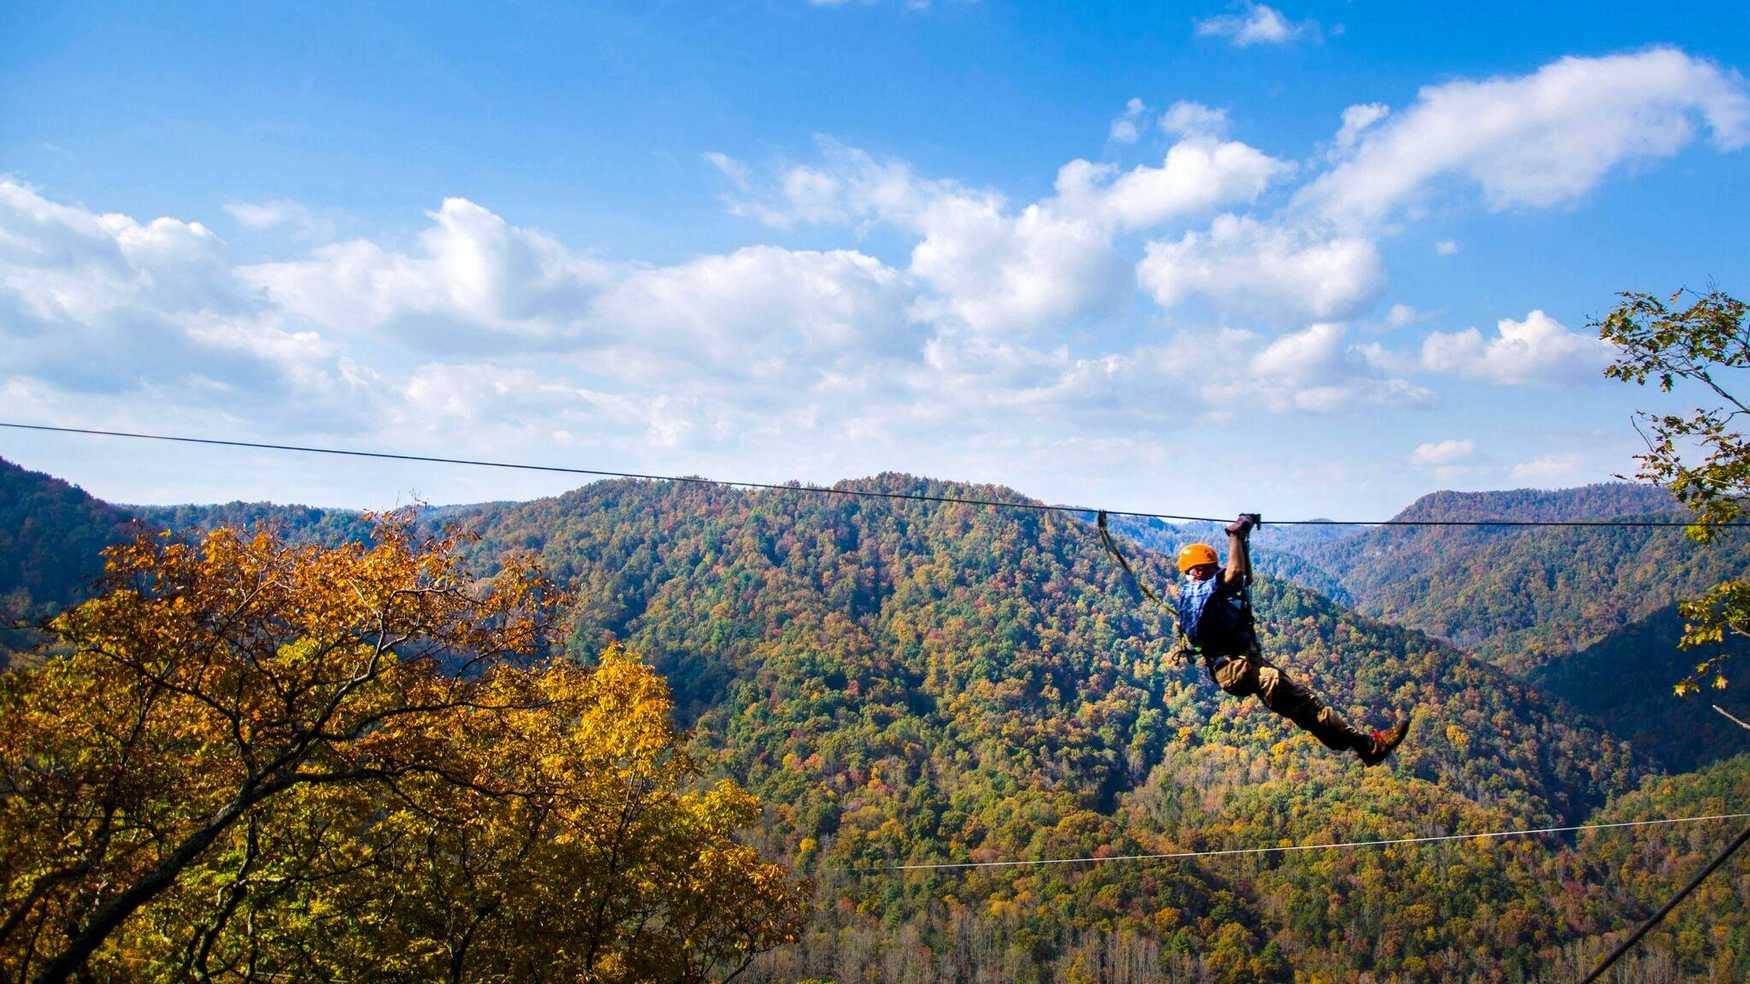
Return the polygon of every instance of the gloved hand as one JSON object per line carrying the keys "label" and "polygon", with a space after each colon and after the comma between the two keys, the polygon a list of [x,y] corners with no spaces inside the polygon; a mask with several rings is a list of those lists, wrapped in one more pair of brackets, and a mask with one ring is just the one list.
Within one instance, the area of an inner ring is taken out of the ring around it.
{"label": "gloved hand", "polygon": [[1230,535],[1238,535],[1243,537],[1249,534],[1256,521],[1255,515],[1242,513],[1236,520],[1226,526],[1225,531]]}

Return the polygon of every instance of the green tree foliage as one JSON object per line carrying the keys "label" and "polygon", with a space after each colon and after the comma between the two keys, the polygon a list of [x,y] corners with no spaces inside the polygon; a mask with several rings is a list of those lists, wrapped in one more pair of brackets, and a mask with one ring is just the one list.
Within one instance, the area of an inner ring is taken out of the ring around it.
{"label": "green tree foliage", "polygon": [[[1629,918],[1610,939],[1583,939],[1570,946],[1593,963],[1621,938],[1621,932],[1650,915],[1670,897],[1675,888],[1705,866],[1743,824],[1741,819],[1724,822],[1649,828],[1625,838],[1608,831],[1584,832],[1576,844],[1573,883],[1623,909]],[[1646,971],[1619,976],[1623,980],[1738,982],[1750,976],[1750,867],[1737,859],[1715,872],[1638,945]],[[1750,788],[1750,753],[1743,753],[1694,773],[1652,778],[1593,817],[1592,822],[1609,823],[1655,816],[1707,816],[1744,811],[1744,791]]]}
{"label": "green tree foliage", "polygon": [[[1644,768],[1623,745],[1544,701],[1502,671],[1418,634],[1364,619],[1294,585],[1267,578],[1256,589],[1269,652],[1360,721],[1381,710],[1417,709],[1418,731],[1392,770],[1364,772],[1255,705],[1218,694],[1198,669],[1167,664],[1168,615],[1137,603],[1087,524],[1052,514],[608,481],[559,497],[477,515],[471,550],[485,572],[504,551],[529,550],[579,591],[573,652],[582,657],[615,638],[646,652],[671,683],[700,748],[769,804],[759,842],[816,880],[815,908],[799,945],[766,955],[755,968],[764,979],[928,980],[1113,978],[1113,966],[1147,966],[1139,981],[1171,973],[1236,981],[1278,977],[1289,967],[1343,981],[1361,974],[1529,973],[1564,934],[1542,916],[1548,850],[1468,848],[1145,865],[1125,864],[893,873],[892,864],[1084,857],[1483,829],[1579,817],[1633,784]],[[858,488],[999,498],[1013,492],[884,475]],[[1138,553],[1143,574],[1161,584],[1171,578],[1170,558]],[[1490,942],[1504,918],[1519,927],[1503,947]],[[1611,912],[1583,913],[1602,932]]]}
{"label": "green tree foliage", "polygon": [[[1696,543],[1707,544],[1722,536],[1721,525],[1743,519],[1750,488],[1750,441],[1743,435],[1741,418],[1750,411],[1734,393],[1750,365],[1750,307],[1716,288],[1703,295],[1682,291],[1666,300],[1635,291],[1621,294],[1621,303],[1597,325],[1602,339],[1619,347],[1618,358],[1604,372],[1610,377],[1644,386],[1651,377],[1664,392],[1681,384],[1699,390],[1710,404],[1684,414],[1642,413],[1648,451],[1638,457],[1641,477],[1667,489],[1695,515],[1688,534]],[[1685,646],[1720,642],[1726,634],[1750,635],[1750,581],[1734,573],[1683,604]],[[1717,655],[1704,658],[1674,686],[1679,696],[1692,693],[1705,684],[1722,689],[1728,684]]]}

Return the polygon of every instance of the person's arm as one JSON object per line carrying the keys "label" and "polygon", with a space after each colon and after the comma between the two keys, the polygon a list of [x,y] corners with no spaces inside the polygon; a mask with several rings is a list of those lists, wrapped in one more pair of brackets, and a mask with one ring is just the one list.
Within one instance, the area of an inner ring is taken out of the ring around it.
{"label": "person's arm", "polygon": [[1249,517],[1243,516],[1227,527],[1229,538],[1229,547],[1226,567],[1222,575],[1224,584],[1231,586],[1242,585],[1251,580],[1252,570],[1249,557],[1248,538],[1252,523]]}

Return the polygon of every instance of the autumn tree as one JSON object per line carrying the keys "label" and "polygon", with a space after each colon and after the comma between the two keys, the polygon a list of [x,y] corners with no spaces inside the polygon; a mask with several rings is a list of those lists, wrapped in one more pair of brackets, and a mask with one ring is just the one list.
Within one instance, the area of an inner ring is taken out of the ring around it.
{"label": "autumn tree", "polygon": [[546,978],[702,980],[794,935],[795,887],[732,837],[759,812],[752,798],[731,785],[698,789],[699,770],[679,751],[663,682],[627,652],[611,650],[590,670],[548,657],[562,595],[530,564],[510,559],[492,581],[478,585],[458,567],[455,538],[422,538],[403,515],[379,519],[371,542],[326,549],[220,529],[195,545],[148,537],[109,550],[103,592],[52,623],[67,653],[0,678],[0,965],[4,979],[56,981],[89,971],[132,979],[381,976],[467,980]]}
{"label": "autumn tree", "polygon": [[[1698,387],[1712,404],[1683,413],[1640,413],[1648,450],[1638,457],[1640,477],[1664,487],[1695,515],[1687,534],[1698,544],[1711,543],[1725,525],[1744,518],[1750,489],[1750,443],[1741,426],[1750,409],[1739,397],[1742,370],[1750,369],[1750,320],[1745,303],[1716,288],[1702,294],[1684,291],[1663,300],[1647,293],[1622,293],[1621,303],[1598,324],[1601,338],[1619,347],[1617,358],[1604,372],[1608,377],[1644,386],[1650,378],[1666,393],[1683,383]],[[1680,606],[1687,623],[1680,644],[1685,648],[1721,642],[1728,633],[1750,637],[1750,580],[1739,577],[1724,580]],[[1695,692],[1705,680],[1720,689],[1726,685],[1718,654],[1704,659],[1674,687],[1679,696]]]}

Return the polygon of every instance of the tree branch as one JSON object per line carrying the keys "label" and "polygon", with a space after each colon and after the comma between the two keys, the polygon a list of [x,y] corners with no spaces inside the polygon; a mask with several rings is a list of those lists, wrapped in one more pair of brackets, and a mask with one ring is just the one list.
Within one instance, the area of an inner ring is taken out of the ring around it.
{"label": "tree branch", "polygon": [[1712,708],[1742,728],[1750,730],[1750,725],[1726,711],[1715,703]]}

